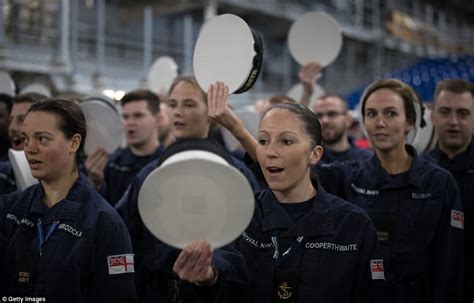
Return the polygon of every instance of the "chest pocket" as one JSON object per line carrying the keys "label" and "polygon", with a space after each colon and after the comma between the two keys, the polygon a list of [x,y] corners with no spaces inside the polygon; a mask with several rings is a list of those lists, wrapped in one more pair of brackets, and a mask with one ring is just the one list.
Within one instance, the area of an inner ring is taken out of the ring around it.
{"label": "chest pocket", "polygon": [[[3,276],[0,280],[8,290],[8,288],[12,289],[16,283],[17,279],[4,279],[8,277],[18,277],[18,271],[27,271],[31,272],[34,270],[34,266],[37,254],[36,255],[35,240],[35,232],[33,228],[23,225],[18,226],[14,223],[11,227],[13,227],[10,231],[5,249],[5,253],[2,260],[0,260],[0,270]],[[31,270],[25,270],[27,266]]]}
{"label": "chest pocket", "polygon": [[[87,237],[88,231],[82,231],[81,238],[63,230],[59,230],[47,241],[48,248],[44,250],[49,252],[49,256],[44,256],[45,258],[44,262],[50,264],[51,271],[56,270],[61,273],[58,280],[67,279],[71,280],[71,285],[74,285],[74,281],[80,281],[80,284],[85,284],[95,272],[95,248],[93,243]],[[58,283],[59,286],[66,282]]]}
{"label": "chest pocket", "polygon": [[[301,293],[316,294],[320,297],[325,298],[334,298],[334,302],[342,302],[347,301],[352,290],[348,285],[353,285],[353,281],[357,268],[358,251],[354,250],[347,250],[340,248],[340,246],[349,247],[344,243],[337,243],[323,237],[316,238],[307,238],[305,245],[301,272],[302,276]],[[314,287],[319,285],[321,287]]]}
{"label": "chest pocket", "polygon": [[443,207],[443,202],[438,197],[434,197],[429,194],[421,193],[412,192],[404,194],[398,204],[397,213],[397,233],[398,235],[396,239],[398,246],[407,246],[412,247],[414,244],[420,250],[422,250],[432,243],[434,239],[440,223],[442,219]]}

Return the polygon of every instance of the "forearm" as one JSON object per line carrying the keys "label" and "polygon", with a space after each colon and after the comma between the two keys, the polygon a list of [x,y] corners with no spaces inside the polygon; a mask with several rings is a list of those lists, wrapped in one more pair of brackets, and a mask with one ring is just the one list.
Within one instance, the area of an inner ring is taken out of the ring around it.
{"label": "forearm", "polygon": [[257,146],[257,141],[247,129],[242,125],[240,125],[240,126],[230,130],[233,135],[239,142],[252,159],[256,162],[257,162],[256,150]]}
{"label": "forearm", "polygon": [[310,104],[313,91],[313,89],[311,88],[304,88],[302,95],[299,101],[300,104],[306,107],[309,107],[309,103]]}

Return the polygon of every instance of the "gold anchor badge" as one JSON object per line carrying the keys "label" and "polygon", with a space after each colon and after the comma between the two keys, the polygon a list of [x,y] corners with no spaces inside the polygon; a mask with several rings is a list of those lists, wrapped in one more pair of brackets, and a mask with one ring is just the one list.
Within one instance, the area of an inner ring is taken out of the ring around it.
{"label": "gold anchor badge", "polygon": [[[287,285],[289,284],[286,282],[284,282],[279,286],[278,287],[280,290],[278,290],[278,295],[280,299],[284,300],[288,299],[292,296],[292,292],[288,290],[291,290],[291,287]],[[280,292],[281,289],[282,292]]]}

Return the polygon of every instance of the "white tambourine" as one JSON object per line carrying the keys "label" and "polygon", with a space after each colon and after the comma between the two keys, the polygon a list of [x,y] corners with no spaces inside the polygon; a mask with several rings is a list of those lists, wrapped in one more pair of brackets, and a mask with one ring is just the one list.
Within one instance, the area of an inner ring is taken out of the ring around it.
{"label": "white tambourine", "polygon": [[153,92],[158,95],[163,93],[167,94],[173,82],[178,75],[178,66],[174,59],[168,56],[163,56],[156,59],[149,70],[147,80],[147,85],[149,89]]}
{"label": "white tambourine", "polygon": [[13,80],[10,75],[6,72],[2,71],[0,71],[0,93],[2,93],[6,94],[10,96],[14,96],[15,94],[15,84]]}
{"label": "white tambourine", "polygon": [[297,62],[301,65],[305,65],[311,62],[318,62],[323,66],[327,66],[335,60],[341,51],[342,45],[342,34],[338,24],[335,20],[326,13],[318,12],[308,12],[296,20],[291,26],[288,35],[288,45],[290,53]]}
{"label": "white tambourine", "polygon": [[17,150],[9,149],[8,154],[9,160],[12,165],[13,170],[17,186],[18,189],[23,190],[32,185],[38,183],[38,180],[33,177],[27,160],[25,154],[23,150]]}
{"label": "white tambourine", "polygon": [[419,155],[426,151],[432,142],[435,133],[433,125],[430,116],[431,112],[427,106],[421,105],[424,107],[423,114],[423,122],[424,120],[423,126],[419,125],[416,134],[412,140],[411,144],[417,151]]}
{"label": "white tambourine", "polygon": [[41,83],[31,83],[23,88],[20,92],[20,94],[31,93],[36,93],[44,96],[49,98],[50,97],[52,96],[51,90],[45,85]]}
{"label": "white tambourine", "polygon": [[258,33],[249,27],[245,21],[236,15],[229,14],[225,14],[213,18],[205,23],[201,29],[194,49],[193,60],[194,73],[199,84],[203,91],[207,92],[209,85],[213,84],[217,81],[223,81],[229,88],[229,93],[241,93],[250,89],[257,79],[261,69],[263,58],[263,48],[261,39]]}
{"label": "white tambourine", "polygon": [[178,152],[167,159],[146,178],[140,190],[138,198],[138,210],[144,224],[153,235],[165,243],[177,248],[184,248],[191,240],[207,240],[214,249],[223,246],[238,238],[248,225],[252,217],[254,209],[254,197],[250,186],[243,174],[218,155],[208,151],[200,150],[187,150]]}
{"label": "white tambourine", "polygon": [[82,102],[80,106],[86,118],[87,132],[84,150],[86,155],[91,155],[99,148],[104,148],[108,153],[112,153],[116,148],[120,146],[123,140],[123,135],[121,119],[119,113],[111,103],[100,98],[91,97]]}

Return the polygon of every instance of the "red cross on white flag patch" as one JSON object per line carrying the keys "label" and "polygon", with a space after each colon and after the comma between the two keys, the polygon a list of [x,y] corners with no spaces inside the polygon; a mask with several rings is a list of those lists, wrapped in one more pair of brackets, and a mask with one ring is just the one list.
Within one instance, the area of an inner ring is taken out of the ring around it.
{"label": "red cross on white flag patch", "polygon": [[115,274],[129,273],[134,272],[134,255],[132,254],[126,254],[122,255],[117,255],[109,256],[107,257],[108,265],[108,270],[110,275]]}

